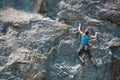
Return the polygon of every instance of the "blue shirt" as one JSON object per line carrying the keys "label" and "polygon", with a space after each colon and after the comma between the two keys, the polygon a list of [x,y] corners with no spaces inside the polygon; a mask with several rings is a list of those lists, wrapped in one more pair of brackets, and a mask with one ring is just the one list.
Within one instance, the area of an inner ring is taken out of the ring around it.
{"label": "blue shirt", "polygon": [[83,34],[81,38],[81,42],[85,44],[88,44],[89,42],[89,37],[87,35]]}

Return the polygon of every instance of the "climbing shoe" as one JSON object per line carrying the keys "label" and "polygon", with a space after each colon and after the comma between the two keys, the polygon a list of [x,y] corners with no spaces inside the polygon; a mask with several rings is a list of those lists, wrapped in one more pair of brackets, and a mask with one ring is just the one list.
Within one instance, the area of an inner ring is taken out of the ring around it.
{"label": "climbing shoe", "polygon": [[85,62],[81,62],[82,66],[85,66]]}
{"label": "climbing shoe", "polygon": [[98,68],[99,67],[95,64],[93,64],[93,68],[94,66],[97,70]]}

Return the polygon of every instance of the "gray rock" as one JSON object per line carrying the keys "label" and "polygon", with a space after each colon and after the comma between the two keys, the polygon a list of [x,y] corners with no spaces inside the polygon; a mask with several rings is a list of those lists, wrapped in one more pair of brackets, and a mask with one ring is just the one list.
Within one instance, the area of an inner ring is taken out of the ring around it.
{"label": "gray rock", "polygon": [[1,0],[0,7],[1,9],[5,8],[10,7],[14,8],[18,10],[23,10],[27,12],[31,12],[30,11],[34,12],[38,12],[40,8],[41,3],[42,5],[43,0],[24,0],[26,1],[22,0],[17,0],[19,1],[14,0],[8,1],[10,0]]}
{"label": "gray rock", "polygon": [[[112,8],[113,4],[117,4],[117,1],[113,3],[111,2],[113,1],[101,0],[61,0],[63,1],[57,0],[33,0],[19,1],[17,2],[13,0],[10,1],[6,0],[1,0],[0,6],[3,10],[0,10],[0,27],[1,31],[0,40],[0,79],[11,80],[25,80],[29,79],[36,80],[108,80],[119,79],[119,65],[119,56],[120,49],[119,45],[120,41],[119,40],[120,34],[119,19],[117,20],[119,16],[119,7]],[[83,55],[86,65],[82,66],[78,56],[78,52],[77,51],[79,47],[80,36],[77,32],[78,22],[82,22],[82,30],[89,27],[91,31],[90,33],[93,35],[97,29],[99,32],[97,38],[93,43],[91,47],[91,53],[100,68],[96,70],[91,63],[87,55]],[[102,9],[110,11],[104,13],[101,11]],[[29,11],[35,12],[39,12],[41,14],[33,13],[29,13]],[[13,8],[7,8],[9,4]],[[100,20],[104,18],[104,15],[106,20]],[[111,5],[107,5],[110,3]],[[10,14],[13,13],[15,14]]]}
{"label": "gray rock", "polygon": [[101,19],[104,19],[117,24],[120,25],[120,12],[115,10],[102,9],[101,11],[100,9],[99,15]]}
{"label": "gray rock", "polygon": [[85,21],[89,24],[87,25],[94,26],[102,26],[103,25],[102,22],[97,19],[94,19],[87,16],[84,17]]}

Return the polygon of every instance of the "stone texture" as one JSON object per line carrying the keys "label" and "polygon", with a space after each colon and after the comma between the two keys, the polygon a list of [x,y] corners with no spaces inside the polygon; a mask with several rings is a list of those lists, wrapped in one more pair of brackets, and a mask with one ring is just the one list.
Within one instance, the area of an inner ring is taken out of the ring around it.
{"label": "stone texture", "polygon": [[9,7],[19,10],[23,10],[27,12],[31,12],[30,11],[34,12],[38,12],[40,8],[41,3],[45,0],[16,0],[18,1],[14,0],[10,0],[12,1],[6,0],[1,0],[0,3],[0,7],[1,9],[6,8],[11,8]]}
{"label": "stone texture", "polygon": [[[11,80],[115,80],[119,80],[120,71],[119,70],[119,60],[120,44],[119,46],[120,40],[119,14],[119,8],[117,0],[112,0],[106,1],[108,0],[56,0],[50,1],[52,0],[27,0],[23,1],[18,0],[18,3],[14,0],[8,1],[10,0],[1,0],[0,7],[1,7],[0,12],[0,69],[0,79]],[[80,36],[76,30],[78,26],[78,22],[82,22],[82,30],[88,27],[91,31],[90,33],[94,36],[95,30],[99,31],[98,38],[92,42],[91,52],[100,69],[97,70],[93,67],[87,55],[83,57],[87,65],[82,66],[78,58],[78,53],[77,51],[79,47],[79,42]],[[105,10],[109,12],[101,12]],[[8,6],[11,7],[13,8],[8,8]]]}
{"label": "stone texture", "polygon": [[87,23],[91,26],[102,26],[103,25],[102,22],[96,19],[91,18],[87,16],[84,17],[84,18]]}
{"label": "stone texture", "polygon": [[101,18],[112,22],[117,24],[120,25],[120,11],[112,10],[103,9],[101,10],[100,10],[99,14]]}

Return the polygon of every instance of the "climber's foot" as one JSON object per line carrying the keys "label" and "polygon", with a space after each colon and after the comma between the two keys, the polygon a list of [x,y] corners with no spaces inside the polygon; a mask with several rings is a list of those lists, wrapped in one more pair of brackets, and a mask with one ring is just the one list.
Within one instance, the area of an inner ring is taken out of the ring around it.
{"label": "climber's foot", "polygon": [[85,62],[81,62],[81,65],[84,66],[85,66]]}
{"label": "climber's foot", "polygon": [[97,69],[98,69],[98,68],[97,64],[93,64],[93,67]]}

